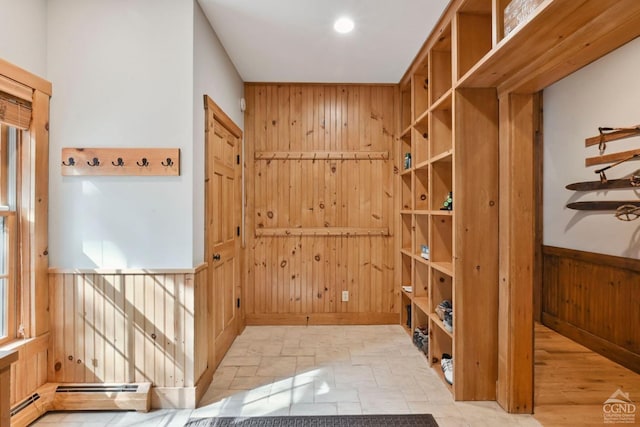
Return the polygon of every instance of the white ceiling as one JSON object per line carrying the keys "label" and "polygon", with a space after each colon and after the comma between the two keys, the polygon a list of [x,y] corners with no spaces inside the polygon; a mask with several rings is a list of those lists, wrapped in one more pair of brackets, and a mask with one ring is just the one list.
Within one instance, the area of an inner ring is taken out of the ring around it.
{"label": "white ceiling", "polygon": [[[449,0],[198,0],[206,15],[244,81],[249,82],[330,82],[353,83],[398,83],[448,4]],[[333,31],[334,19],[347,14],[355,21],[355,30],[346,36]]]}

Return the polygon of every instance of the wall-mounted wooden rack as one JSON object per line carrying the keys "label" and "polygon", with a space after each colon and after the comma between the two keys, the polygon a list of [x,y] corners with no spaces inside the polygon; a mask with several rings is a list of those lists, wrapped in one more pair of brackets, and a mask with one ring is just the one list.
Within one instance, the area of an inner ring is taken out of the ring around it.
{"label": "wall-mounted wooden rack", "polygon": [[180,176],[180,149],[174,148],[62,148],[62,157],[61,170],[63,176],[82,176],[86,175],[101,176]]}
{"label": "wall-mounted wooden rack", "polygon": [[368,151],[300,151],[296,152],[292,151],[256,151],[254,157],[257,160],[389,160],[389,151],[378,152]]}
{"label": "wall-mounted wooden rack", "polygon": [[257,237],[261,237],[265,236],[274,237],[305,236],[342,236],[346,237],[365,236],[389,236],[389,228],[367,228],[345,227],[312,227],[310,228],[258,228],[255,233]]}

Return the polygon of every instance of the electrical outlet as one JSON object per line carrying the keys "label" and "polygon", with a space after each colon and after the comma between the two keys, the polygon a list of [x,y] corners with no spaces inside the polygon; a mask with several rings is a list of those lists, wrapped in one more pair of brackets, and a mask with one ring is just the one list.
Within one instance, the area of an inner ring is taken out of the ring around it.
{"label": "electrical outlet", "polygon": [[349,300],[349,291],[345,291],[347,290],[343,291],[342,292],[342,302],[348,302]]}

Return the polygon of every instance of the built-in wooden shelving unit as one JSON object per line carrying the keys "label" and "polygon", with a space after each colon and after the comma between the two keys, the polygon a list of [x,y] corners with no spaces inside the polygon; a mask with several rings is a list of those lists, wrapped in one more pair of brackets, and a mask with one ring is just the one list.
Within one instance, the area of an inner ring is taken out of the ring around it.
{"label": "built-in wooden shelving unit", "polygon": [[[538,0],[532,13],[506,34],[504,29],[505,9],[511,0],[453,0],[400,82],[400,109],[398,131],[400,233],[398,237],[400,268],[397,276],[402,286],[411,286],[412,292],[402,292],[402,322],[411,334],[416,327],[429,327],[428,361],[444,380],[439,361],[445,352],[453,356],[454,382],[448,386],[456,400],[498,400],[509,412],[530,412],[532,407],[532,320],[521,311],[530,309],[534,275],[533,186],[532,153],[536,122],[535,93],[626,42],[640,35],[640,3],[632,0]],[[443,299],[453,302],[453,331],[447,330],[435,309]],[[453,192],[453,210],[440,210],[448,193]],[[421,257],[422,244],[429,246],[429,259]],[[524,217],[513,213],[514,206],[526,213]],[[403,160],[408,152],[412,159],[408,166]]]}

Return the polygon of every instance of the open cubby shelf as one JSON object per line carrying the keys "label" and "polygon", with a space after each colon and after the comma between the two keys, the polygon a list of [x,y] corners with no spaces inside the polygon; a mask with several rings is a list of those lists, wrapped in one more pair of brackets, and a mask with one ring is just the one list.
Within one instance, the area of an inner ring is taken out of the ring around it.
{"label": "open cubby shelf", "polygon": [[[486,264],[498,258],[497,247],[482,241],[486,221],[497,221],[497,208],[488,217],[478,214],[496,194],[491,186],[497,182],[497,132],[489,125],[497,123],[497,90],[492,89],[458,88],[458,80],[476,66],[476,62],[488,55],[492,48],[493,0],[468,0],[461,2],[458,10],[445,16],[419,54],[418,59],[400,85],[400,124],[397,157],[399,161],[401,196],[401,230],[398,244],[402,253],[401,282],[412,286],[412,293],[402,293],[403,312],[411,306],[411,330],[428,325],[430,338],[427,359],[441,378],[440,358],[444,352],[453,356],[455,372],[483,372],[466,378],[458,375],[454,386],[446,384],[456,400],[495,400],[495,356],[498,349],[473,345],[479,339],[493,341],[497,328],[490,316],[483,316],[478,306],[472,304],[475,292],[492,292],[497,285],[497,268],[492,278],[493,268]],[[463,312],[464,323],[455,324],[452,332],[447,331],[435,310],[442,300],[451,300],[454,315]],[[474,355],[458,354],[457,349],[474,348]],[[411,154],[411,168],[405,169],[404,160],[407,153]],[[423,246],[428,247],[428,256],[423,257]],[[473,283],[465,283],[463,278],[473,278]],[[408,314],[404,313],[401,321],[406,322]],[[484,392],[491,387],[494,395]]]}

